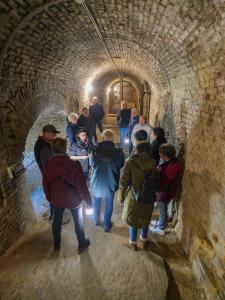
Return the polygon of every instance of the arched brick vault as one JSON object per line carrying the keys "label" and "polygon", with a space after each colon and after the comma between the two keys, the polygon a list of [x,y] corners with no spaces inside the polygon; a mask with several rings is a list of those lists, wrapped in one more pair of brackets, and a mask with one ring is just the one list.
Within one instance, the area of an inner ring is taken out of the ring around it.
{"label": "arched brick vault", "polygon": [[[154,123],[156,115],[162,123],[170,132],[177,146],[178,138],[186,143],[186,168],[183,184],[182,204],[180,212],[179,232],[187,251],[194,260],[202,248],[201,238],[209,247],[214,260],[207,258],[214,268],[220,264],[224,266],[221,253],[222,244],[225,239],[225,231],[222,222],[225,213],[224,192],[224,157],[225,111],[224,104],[225,82],[225,4],[224,0],[138,0],[98,0],[86,0],[86,4],[95,18],[109,53],[119,73],[135,77],[141,82],[146,81],[151,88],[152,98],[151,105],[150,122]],[[39,114],[51,103],[55,102],[70,111],[76,100],[80,99],[80,105],[88,103],[83,89],[87,81],[97,82],[101,77],[117,76],[115,68],[82,5],[73,0],[59,0],[46,2],[42,0],[0,0],[1,20],[0,32],[1,62],[1,74],[0,107],[10,145],[15,160],[20,158],[29,129]],[[5,146],[1,148],[1,158],[6,156]]]}

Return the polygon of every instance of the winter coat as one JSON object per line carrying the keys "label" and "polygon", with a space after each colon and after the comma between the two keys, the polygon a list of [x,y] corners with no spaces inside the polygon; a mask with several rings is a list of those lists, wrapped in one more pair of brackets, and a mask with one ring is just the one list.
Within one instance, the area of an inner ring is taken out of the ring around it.
{"label": "winter coat", "polygon": [[94,104],[89,107],[89,113],[92,118],[95,122],[97,122],[103,119],[104,115],[104,111],[102,105],[99,103],[95,104]]}
{"label": "winter coat", "polygon": [[53,151],[52,149],[51,142],[50,142],[42,136],[39,136],[38,139],[35,144],[34,149],[34,155],[37,163],[42,174],[44,167],[48,161],[53,155]]}
{"label": "winter coat", "polygon": [[55,156],[50,159],[44,169],[43,176],[43,186],[44,190],[47,200],[53,204],[53,206],[67,208],[76,208],[81,205],[82,201],[86,202],[88,206],[91,206],[91,199],[82,170],[81,166],[79,161],[74,161],[69,158],[66,154],[59,156]]}
{"label": "winter coat", "polygon": [[132,131],[131,136],[132,143],[134,146],[135,138],[135,133],[141,130],[145,130],[147,132],[148,138],[150,135],[150,133],[152,129],[152,127],[148,124],[140,125],[142,124],[138,124],[136,125],[135,125]]}
{"label": "winter coat", "polygon": [[178,162],[176,158],[175,160],[171,160],[167,162],[165,162],[159,165],[158,168],[160,175],[161,178],[160,183],[158,190],[157,197],[157,201],[161,202],[168,203],[171,201],[174,196],[176,191],[177,185],[178,180],[181,169],[179,162]]}
{"label": "winter coat", "polygon": [[86,129],[88,137],[91,139],[94,135],[94,131],[95,127],[93,119],[91,117],[87,117],[82,114],[78,119],[78,126],[80,127],[84,127]]}
{"label": "winter coat", "polygon": [[69,143],[71,144],[76,141],[76,136],[79,126],[68,121],[66,129],[66,132],[69,139]]}
{"label": "winter coat", "polygon": [[134,154],[126,163],[121,175],[118,194],[118,200],[122,203],[124,203],[123,215],[123,219],[127,224],[136,228],[148,227],[150,222],[153,209],[155,203],[149,203],[145,204],[139,203],[135,200],[132,185],[135,191],[139,189],[144,177],[147,172],[157,172],[155,161],[146,153]]}
{"label": "winter coat", "polygon": [[129,126],[128,136],[131,138],[131,134],[133,129],[135,125],[139,123],[139,116],[134,116],[136,117],[133,117],[130,119]]}
{"label": "winter coat", "polygon": [[92,156],[90,161],[91,163],[92,171],[90,183],[92,195],[96,197],[104,197],[108,196],[113,193],[118,189],[120,170],[124,164],[124,155],[122,150],[115,147],[114,143],[109,141],[105,141],[100,143],[94,148]]}
{"label": "winter coat", "polygon": [[[70,146],[69,151],[69,155],[72,156],[87,156],[91,153],[93,149],[93,145],[91,141],[87,140],[87,142],[86,143],[82,142],[78,137],[76,143],[72,143]],[[83,172],[88,172],[89,170],[89,160],[88,158],[86,159],[82,159],[78,161],[80,161]]]}
{"label": "winter coat", "polygon": [[131,110],[129,109],[120,109],[117,115],[117,121],[120,128],[128,128],[131,116]]}

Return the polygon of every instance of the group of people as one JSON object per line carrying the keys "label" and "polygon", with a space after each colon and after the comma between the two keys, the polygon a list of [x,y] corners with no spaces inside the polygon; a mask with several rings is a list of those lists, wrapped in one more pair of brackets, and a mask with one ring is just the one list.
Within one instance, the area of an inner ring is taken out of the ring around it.
{"label": "group of people", "polygon": [[[104,113],[102,106],[98,102],[98,97],[93,97],[93,104],[89,107],[90,117],[87,108],[83,108],[81,116],[78,118],[77,114],[71,113],[68,117],[67,133],[69,144],[66,139],[55,136],[59,133],[53,125],[47,125],[43,127],[43,135],[38,137],[34,150],[36,159],[43,176],[43,186],[46,197],[50,204],[50,218],[53,218],[52,229],[54,240],[54,249],[60,249],[61,241],[61,228],[64,210],[69,209],[73,217],[78,241],[78,253],[80,253],[90,245],[90,240],[85,236],[82,207],[82,202],[86,202],[87,212],[93,211],[92,221],[97,226],[101,226],[101,201],[105,201],[103,224],[104,231],[109,232],[113,226],[112,219],[114,195],[118,190],[118,201],[123,205],[123,218],[129,226],[129,239],[124,243],[128,247],[135,250],[139,248],[144,250],[147,246],[147,237],[149,229],[154,233],[164,235],[166,226],[168,204],[174,196],[180,171],[180,166],[176,158],[175,148],[166,141],[164,131],[161,127],[153,128],[147,123],[147,117],[143,115],[139,116],[135,107],[130,111],[127,107],[126,102],[122,102],[117,118],[120,129],[120,148],[115,143],[114,131],[107,129],[103,131],[102,120]],[[159,220],[149,227],[155,201],[159,210]],[[96,126],[98,126],[102,135],[103,141],[96,144]],[[126,161],[124,153],[125,139],[129,140],[129,156]],[[93,111],[97,112],[98,118],[93,117]],[[138,241],[138,229],[141,230],[139,243]],[[90,193],[87,183],[90,179]]]}

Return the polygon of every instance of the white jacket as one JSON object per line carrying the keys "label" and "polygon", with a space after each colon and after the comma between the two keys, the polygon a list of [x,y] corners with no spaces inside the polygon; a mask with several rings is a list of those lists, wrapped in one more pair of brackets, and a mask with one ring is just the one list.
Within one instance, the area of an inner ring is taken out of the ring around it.
{"label": "white jacket", "polygon": [[133,129],[131,135],[131,140],[133,145],[134,145],[135,139],[135,133],[141,130],[145,130],[147,132],[148,138],[150,141],[149,135],[150,137],[150,133],[152,129],[152,128],[149,124],[139,125],[141,124],[136,124]]}

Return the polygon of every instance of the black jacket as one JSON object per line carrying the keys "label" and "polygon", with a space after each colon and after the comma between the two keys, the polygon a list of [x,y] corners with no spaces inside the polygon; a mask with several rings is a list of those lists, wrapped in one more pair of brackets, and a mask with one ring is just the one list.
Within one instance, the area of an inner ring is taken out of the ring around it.
{"label": "black jacket", "polygon": [[124,155],[122,150],[115,147],[114,143],[109,141],[105,141],[100,143],[93,149],[91,161],[92,172],[91,179],[91,189],[93,196],[98,197],[105,197],[115,192],[118,188],[120,174],[120,170],[124,164]]}
{"label": "black jacket", "polygon": [[87,134],[89,138],[92,138],[94,135],[94,130],[95,128],[93,119],[91,117],[87,117],[82,114],[78,119],[78,126],[81,127],[82,127],[86,128]]}
{"label": "black jacket", "polygon": [[156,163],[156,165],[158,165],[160,160],[159,149],[159,148],[161,145],[162,144],[167,142],[167,141],[165,138],[163,141],[159,142],[156,140],[155,139],[152,143],[151,141],[152,156],[154,159]]}
{"label": "black jacket", "polygon": [[[69,151],[69,155],[72,156],[88,156],[88,154],[90,154],[93,148],[93,146],[92,142],[88,141],[88,143],[83,143],[78,137],[76,143],[75,142],[70,145]],[[89,170],[89,160],[88,158],[86,159],[78,160],[80,161],[83,172],[88,172]]]}
{"label": "black jacket", "polygon": [[120,109],[117,115],[117,118],[118,124],[120,128],[128,128],[131,117],[131,110],[129,109]]}
{"label": "black jacket", "polygon": [[53,155],[52,146],[51,148],[51,143],[41,136],[39,136],[38,139],[35,144],[34,149],[34,153],[35,159],[38,165],[41,172],[43,172],[43,170],[45,166],[48,161]]}
{"label": "black jacket", "polygon": [[96,122],[102,120],[104,116],[104,112],[103,108],[101,104],[97,103],[97,104],[92,105],[89,107],[89,111],[90,115],[93,119]]}

